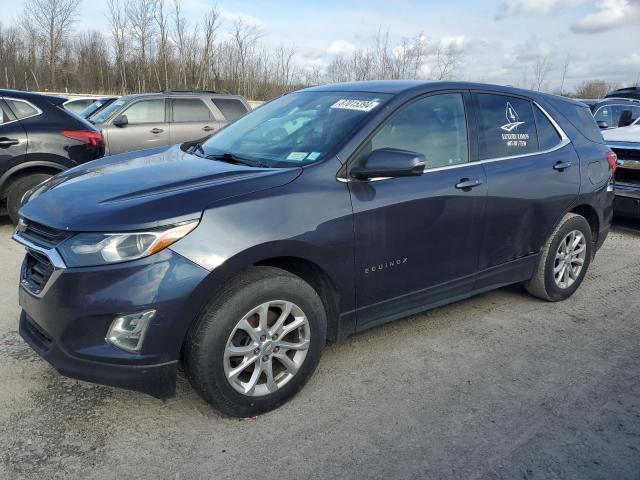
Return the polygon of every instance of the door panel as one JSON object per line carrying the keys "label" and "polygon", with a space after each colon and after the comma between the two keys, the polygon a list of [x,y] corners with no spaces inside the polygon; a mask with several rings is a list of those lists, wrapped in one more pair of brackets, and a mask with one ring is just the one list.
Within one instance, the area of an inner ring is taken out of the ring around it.
{"label": "door panel", "polygon": [[24,161],[27,150],[27,136],[25,131],[20,122],[15,119],[4,103],[0,99],[0,175],[12,167]]}
{"label": "door panel", "polygon": [[486,182],[482,165],[469,163],[468,142],[463,96],[460,92],[426,97],[403,108],[385,124],[365,146],[355,163],[361,162],[369,151],[387,147],[404,149],[424,154],[427,160],[427,167],[423,175],[374,181],[349,181],[354,214],[355,256],[355,279],[357,294],[358,328],[364,328],[397,317],[426,305],[470,291],[473,275],[477,271],[486,196]]}
{"label": "door panel", "polygon": [[[579,191],[580,175],[578,158],[573,147],[557,130],[546,115],[534,104],[523,98],[494,94],[477,93],[473,95],[478,115],[480,152],[488,182],[488,195],[484,238],[480,265],[481,269],[491,268],[538,252],[562,215],[571,205]],[[567,168],[558,168],[562,163]]]}
{"label": "door panel", "polygon": [[125,152],[162,146],[170,144],[169,124],[166,120],[165,99],[149,99],[137,101],[123,111],[122,115],[126,115],[129,123],[123,127],[118,127],[112,124],[107,127],[108,154],[112,155]]}
{"label": "door panel", "polygon": [[171,108],[170,143],[176,144],[199,139],[210,135],[220,128],[220,122],[216,120],[212,111],[200,98],[179,98],[171,100]]}

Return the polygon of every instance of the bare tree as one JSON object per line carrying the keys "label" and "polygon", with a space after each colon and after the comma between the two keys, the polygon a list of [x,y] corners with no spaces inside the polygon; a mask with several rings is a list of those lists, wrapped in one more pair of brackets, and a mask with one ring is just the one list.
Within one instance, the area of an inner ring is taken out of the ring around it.
{"label": "bare tree", "polygon": [[458,66],[461,58],[461,50],[453,43],[446,45],[439,45],[436,50],[436,67],[437,71],[436,80],[444,80],[451,79],[455,70]]}
{"label": "bare tree", "polygon": [[550,67],[549,57],[544,55],[539,55],[536,59],[533,69],[534,81],[533,79],[532,89],[535,90],[540,91],[544,89],[546,84],[546,80]]}
{"label": "bare tree", "polygon": [[139,67],[137,70],[138,84],[138,88],[141,92],[146,90],[147,64],[147,54],[148,46],[154,33],[154,12],[156,4],[156,0],[129,0],[126,6],[126,12],[128,17],[132,35],[138,43]]}
{"label": "bare tree", "polygon": [[49,69],[49,79],[51,88],[55,88],[56,82],[57,63],[64,44],[68,39],[77,14],[77,10],[81,0],[26,0],[21,19],[21,25],[28,34],[33,36],[45,45]]}
{"label": "bare tree", "polygon": [[160,74],[156,66],[156,77],[159,89],[163,90],[169,89],[169,74],[168,70],[169,62],[169,19],[167,14],[165,11],[165,0],[156,0],[156,3],[154,7],[154,18],[158,34],[159,48],[158,53],[159,57],[158,62],[162,68],[163,73],[161,81]]}
{"label": "bare tree", "polygon": [[570,56],[571,55],[567,54],[564,62],[563,65],[561,73],[561,79],[559,91],[560,95],[564,95],[564,89],[565,81],[567,73],[570,63]]}
{"label": "bare tree", "polygon": [[111,28],[111,32],[114,43],[114,49],[116,64],[119,71],[120,79],[120,90],[123,95],[127,90],[126,55],[127,49],[128,31],[129,23],[125,4],[121,4],[119,0],[108,0],[109,16],[109,20]]}
{"label": "bare tree", "polygon": [[208,12],[203,19],[203,42],[200,74],[198,82],[198,85],[202,85],[203,88],[208,88],[210,81],[212,58],[215,46],[214,44],[217,31],[219,27],[219,12],[216,6],[213,6]]}
{"label": "bare tree", "polygon": [[253,53],[258,40],[263,36],[262,32],[257,26],[248,24],[240,18],[235,20],[232,25],[232,34],[233,44],[237,58],[237,72],[238,84],[237,91],[242,92],[242,94],[247,95],[249,91],[247,83],[247,79],[249,75],[248,66],[250,57]]}
{"label": "bare tree", "polygon": [[614,82],[609,82],[602,80],[586,80],[577,86],[573,95],[577,98],[592,99],[597,99],[604,98],[607,93],[618,88],[618,84]]}

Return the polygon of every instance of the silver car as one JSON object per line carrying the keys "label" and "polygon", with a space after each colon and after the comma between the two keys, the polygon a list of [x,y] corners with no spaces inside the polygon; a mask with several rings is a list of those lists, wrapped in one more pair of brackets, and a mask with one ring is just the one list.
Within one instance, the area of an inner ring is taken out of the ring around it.
{"label": "silver car", "polygon": [[170,91],[160,93],[128,95],[120,98],[88,119],[103,132],[106,145],[106,156],[120,153],[195,140],[208,136],[228,123],[236,120],[250,110],[250,106],[242,96],[199,91],[195,92]]}

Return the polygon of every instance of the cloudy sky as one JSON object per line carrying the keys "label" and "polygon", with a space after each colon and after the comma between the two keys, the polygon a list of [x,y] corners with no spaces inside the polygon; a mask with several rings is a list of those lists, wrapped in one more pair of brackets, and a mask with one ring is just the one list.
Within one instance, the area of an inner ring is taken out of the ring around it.
{"label": "cloudy sky", "polygon": [[[353,1],[325,0],[283,0],[276,2],[253,0],[183,0],[184,11],[190,21],[196,23],[208,9],[217,4],[224,20],[223,28],[239,17],[260,27],[264,33],[264,43],[271,46],[296,44],[296,61],[301,67],[325,66],[332,57],[370,46],[378,28],[388,29],[393,42],[422,33],[432,45],[451,43],[460,46],[463,56],[456,77],[467,80],[520,84],[533,80],[533,66],[539,56],[548,56],[550,63],[548,86],[552,88],[559,86],[562,67],[568,55],[570,61],[565,85],[571,87],[585,79],[595,78],[629,84],[635,83],[640,77],[640,0],[491,0],[478,2],[467,0],[427,1],[405,0],[357,0]],[[106,0],[83,0],[79,28],[95,28],[108,33]],[[17,0],[0,0],[3,24],[22,10],[22,2]]]}

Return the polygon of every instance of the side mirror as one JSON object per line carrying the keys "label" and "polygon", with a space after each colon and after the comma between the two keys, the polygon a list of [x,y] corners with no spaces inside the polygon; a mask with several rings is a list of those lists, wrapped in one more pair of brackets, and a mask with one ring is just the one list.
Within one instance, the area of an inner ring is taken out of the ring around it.
{"label": "side mirror", "polygon": [[361,166],[353,167],[350,172],[351,177],[363,180],[374,178],[395,177],[418,176],[423,174],[426,163],[425,156],[419,153],[405,150],[390,148],[384,148],[372,151]]}
{"label": "side mirror", "polygon": [[608,123],[602,120],[598,121],[597,120],[597,124],[600,129],[605,129],[609,128],[609,127]]}
{"label": "side mirror", "polygon": [[122,114],[118,116],[113,120],[113,125],[120,128],[124,127],[129,124],[128,123],[128,119],[126,115]]}

